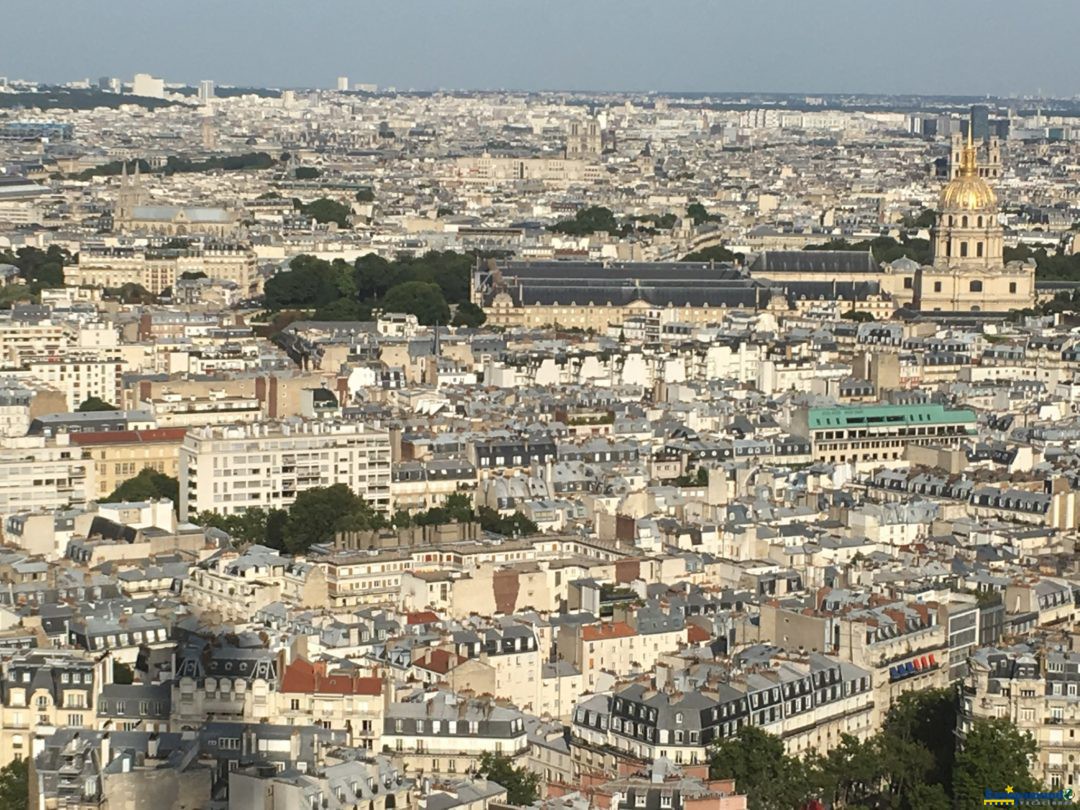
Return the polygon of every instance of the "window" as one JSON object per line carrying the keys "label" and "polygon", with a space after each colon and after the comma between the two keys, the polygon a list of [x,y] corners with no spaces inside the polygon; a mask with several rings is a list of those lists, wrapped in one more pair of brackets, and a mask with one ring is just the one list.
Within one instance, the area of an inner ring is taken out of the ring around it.
{"label": "window", "polygon": [[942,282],[938,281],[937,281],[935,282],[934,283],[934,292],[939,293],[942,291]]}
{"label": "window", "polygon": [[969,292],[983,292],[983,285],[982,281],[978,280],[972,280],[969,284]]}
{"label": "window", "polygon": [[963,228],[967,228],[968,226],[968,218],[965,214],[962,218],[961,223],[961,227]]}
{"label": "window", "polygon": [[982,257],[984,249],[983,242],[979,241],[976,244],[976,257]]}
{"label": "window", "polygon": [[1017,291],[1017,283],[1015,282],[1010,282],[1009,285],[1009,292],[1014,295]]}
{"label": "window", "polygon": [[905,277],[903,281],[903,285],[904,289],[913,289],[913,277]]}
{"label": "window", "polygon": [[967,241],[960,241],[960,257],[968,257],[968,245]]}

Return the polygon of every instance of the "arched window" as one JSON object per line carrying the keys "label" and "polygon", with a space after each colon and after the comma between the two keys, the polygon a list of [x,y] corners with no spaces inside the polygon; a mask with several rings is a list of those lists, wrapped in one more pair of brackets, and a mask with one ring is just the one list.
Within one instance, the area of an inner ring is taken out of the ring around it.
{"label": "arched window", "polygon": [[962,218],[962,222],[961,227],[963,228],[967,228],[968,226],[968,218],[965,214]]}
{"label": "arched window", "polygon": [[977,220],[977,226],[980,228],[984,227],[983,226],[983,217],[980,215]]}
{"label": "arched window", "polygon": [[969,292],[983,292],[983,284],[981,280],[972,280],[969,284]]}
{"label": "arched window", "polygon": [[950,215],[948,219],[948,224],[950,227],[954,226],[954,216]]}

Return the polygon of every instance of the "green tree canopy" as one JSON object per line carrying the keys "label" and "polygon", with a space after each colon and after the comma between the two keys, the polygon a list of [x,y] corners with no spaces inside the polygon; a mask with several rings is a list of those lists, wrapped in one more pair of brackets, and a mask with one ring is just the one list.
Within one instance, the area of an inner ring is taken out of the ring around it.
{"label": "green tree canopy", "polygon": [[605,232],[615,234],[620,233],[621,229],[612,211],[604,206],[593,206],[576,211],[574,219],[560,220],[550,227],[552,231],[569,235],[587,235],[599,232]]}
{"label": "green tree canopy", "polygon": [[540,775],[524,766],[514,766],[513,761],[503,754],[483,752],[477,769],[481,776],[496,783],[507,790],[507,803],[516,806],[525,806],[534,803],[539,797]]}
{"label": "green tree canopy", "polygon": [[111,411],[118,410],[117,406],[111,403],[105,401],[96,396],[91,396],[83,400],[81,404],[76,408],[76,412],[88,412]]}
{"label": "green tree canopy", "polygon": [[735,736],[723,740],[711,750],[709,774],[712,779],[734,778],[737,788],[746,792],[748,805],[751,810],[788,810],[799,806],[812,797],[807,770],[800,760],[786,755],[782,740],[754,726],[744,726]]}
{"label": "green tree canopy", "polygon": [[450,324],[456,327],[479,328],[486,320],[486,316],[482,308],[470,301],[466,301],[458,305]]}
{"label": "green tree canopy", "polygon": [[283,526],[284,548],[291,553],[305,553],[312,545],[332,542],[337,531],[353,531],[377,529],[387,526],[386,519],[344,484],[338,484],[328,487],[317,487],[300,492],[289,510]]}
{"label": "green tree canopy", "polygon": [[357,202],[366,203],[374,202],[375,197],[372,188],[360,188],[355,195],[355,199]]}
{"label": "green tree canopy", "polygon": [[335,200],[323,197],[306,204],[302,204],[300,209],[303,214],[322,224],[335,223],[341,228],[349,228],[348,218],[352,210],[346,205]]}
{"label": "green tree canopy", "polygon": [[128,479],[121,484],[106,498],[101,502],[129,502],[144,501],[168,498],[176,506],[179,502],[179,484],[176,478],[168,476],[149,467],[145,467],[135,477]]}
{"label": "green tree canopy", "polygon": [[439,323],[446,324],[450,319],[449,307],[438,284],[418,281],[409,281],[397,285],[388,290],[381,303],[381,308],[386,312],[414,314],[421,324],[428,325]]}
{"label": "green tree canopy", "polygon": [[1034,791],[1039,789],[1030,772],[1030,764],[1036,753],[1037,745],[1031,736],[1018,730],[1015,725],[1005,718],[975,719],[972,729],[966,732],[956,754],[953,772],[953,798],[957,807],[979,807],[986,788],[1002,791],[1009,787],[1016,791]]}
{"label": "green tree canopy", "polygon": [[708,262],[712,261],[720,263],[739,263],[743,262],[745,258],[744,254],[734,252],[723,246],[712,246],[699,251],[692,252],[683,257],[681,261],[690,262]]}
{"label": "green tree canopy", "polygon": [[30,797],[29,788],[29,761],[26,757],[11,761],[0,769],[0,810],[26,810],[29,806]]}
{"label": "green tree canopy", "polygon": [[295,173],[295,179],[300,180],[316,179],[321,176],[321,171],[315,167],[301,166],[296,168]]}
{"label": "green tree canopy", "polygon": [[130,665],[117,659],[113,659],[112,667],[113,671],[113,682],[120,685],[131,685],[134,681],[134,671]]}

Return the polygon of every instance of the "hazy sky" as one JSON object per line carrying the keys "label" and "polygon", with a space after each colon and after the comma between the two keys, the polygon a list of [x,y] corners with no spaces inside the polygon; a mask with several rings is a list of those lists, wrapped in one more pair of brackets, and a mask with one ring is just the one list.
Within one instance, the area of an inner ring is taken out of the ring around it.
{"label": "hazy sky", "polygon": [[0,75],[46,81],[153,73],[172,81],[292,87],[333,87],[337,75],[400,89],[467,88],[930,93],[941,94],[1035,94],[1070,96],[1080,93],[1080,0],[651,0],[382,0],[25,0],[2,0],[0,14],[6,36],[0,55]]}

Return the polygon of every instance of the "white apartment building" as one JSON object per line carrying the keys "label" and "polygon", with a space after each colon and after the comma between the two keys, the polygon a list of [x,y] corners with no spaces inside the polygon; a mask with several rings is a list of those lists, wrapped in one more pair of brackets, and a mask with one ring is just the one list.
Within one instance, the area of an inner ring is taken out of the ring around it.
{"label": "white apartment building", "polygon": [[69,444],[69,434],[62,434],[52,438],[33,436],[7,439],[0,448],[0,517],[14,513],[61,508],[71,504],[83,504],[96,493],[96,468],[87,451],[78,446]]}
{"label": "white apartment building", "polygon": [[379,510],[391,511],[390,487],[391,450],[388,431],[356,422],[292,421],[244,425],[208,426],[190,431],[181,444],[179,466],[180,490],[180,512],[182,520],[203,510],[231,514],[253,507],[286,508],[293,503],[298,493],[311,488],[344,484]]}
{"label": "white apartment building", "polygon": [[63,324],[45,320],[36,323],[18,322],[10,322],[0,323],[0,366],[11,368],[19,367],[26,356],[41,355],[60,355],[70,344],[68,332]]}
{"label": "white apartment building", "polygon": [[59,355],[44,356],[27,359],[23,367],[30,377],[63,393],[67,400],[68,408],[73,411],[84,401],[91,397],[97,397],[106,402],[116,404],[121,399],[124,363],[115,350],[106,348],[97,351],[69,352]]}

